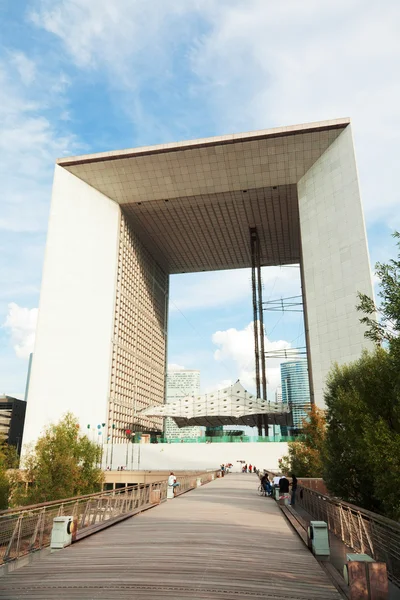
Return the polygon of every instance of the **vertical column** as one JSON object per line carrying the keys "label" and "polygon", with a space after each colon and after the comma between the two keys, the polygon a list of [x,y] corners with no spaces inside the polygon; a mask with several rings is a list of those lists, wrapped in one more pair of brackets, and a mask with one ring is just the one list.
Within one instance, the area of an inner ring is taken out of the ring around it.
{"label": "vertical column", "polygon": [[115,274],[117,269],[119,205],[62,167],[57,165],[55,171],[41,291],[39,316],[27,400],[27,409],[23,445],[36,439],[48,423],[58,421],[66,411],[66,407],[77,416],[83,429],[104,422],[107,410],[115,291]]}
{"label": "vertical column", "polygon": [[351,131],[349,125],[301,179],[298,184],[298,196],[302,251],[301,267],[306,329],[308,339],[309,367],[312,374],[312,386],[315,404],[324,407],[324,388],[327,375],[334,362],[344,363],[358,359],[363,348],[372,348],[372,343],[364,337],[365,327],[359,322],[360,316],[356,309],[358,291],[373,296],[370,267]]}

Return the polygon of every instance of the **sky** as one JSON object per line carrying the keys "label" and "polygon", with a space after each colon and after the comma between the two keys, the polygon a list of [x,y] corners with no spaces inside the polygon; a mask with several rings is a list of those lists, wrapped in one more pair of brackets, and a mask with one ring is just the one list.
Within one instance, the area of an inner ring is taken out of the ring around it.
{"label": "sky", "polygon": [[[396,0],[337,0],[333,2],[307,0],[115,0],[0,0],[0,173],[2,185],[0,207],[0,393],[20,395],[24,392],[29,353],[33,350],[54,165],[57,157],[155,144],[351,116],[372,265],[390,259],[395,251],[391,233],[400,226],[400,199],[396,176],[399,162],[400,134],[400,3]],[[251,290],[248,270],[172,276],[168,360],[171,365],[200,370],[203,393],[240,378],[246,387],[254,390]],[[266,313],[266,345],[268,350],[305,345],[300,313]],[[264,299],[273,299],[301,293],[297,267],[263,269]],[[279,360],[267,360],[270,394],[279,382]]]}

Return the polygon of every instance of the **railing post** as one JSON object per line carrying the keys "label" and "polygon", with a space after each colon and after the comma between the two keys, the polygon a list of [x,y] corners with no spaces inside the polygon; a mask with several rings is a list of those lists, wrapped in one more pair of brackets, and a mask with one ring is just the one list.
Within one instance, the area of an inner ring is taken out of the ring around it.
{"label": "railing post", "polygon": [[8,560],[11,554],[11,550],[15,539],[17,536],[17,543],[16,554],[15,558],[18,558],[19,545],[19,541],[22,521],[24,513],[22,513],[18,518],[6,550],[6,551],[4,555],[3,560],[6,561]]}

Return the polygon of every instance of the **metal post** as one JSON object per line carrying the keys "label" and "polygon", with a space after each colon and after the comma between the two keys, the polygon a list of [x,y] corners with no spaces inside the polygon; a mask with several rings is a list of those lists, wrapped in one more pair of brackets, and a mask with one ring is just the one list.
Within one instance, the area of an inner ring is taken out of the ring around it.
{"label": "metal post", "polygon": [[[263,311],[262,281],[261,272],[261,257],[260,242],[257,230],[256,231],[256,262],[257,272],[258,294],[258,311],[259,319],[260,341],[261,376],[262,399],[267,400],[267,386],[266,363],[265,349]],[[264,415],[262,419],[264,428],[264,435],[268,437],[268,416]]]}
{"label": "metal post", "polygon": [[[259,346],[258,315],[256,269],[256,260],[257,232],[255,227],[250,228],[251,253],[252,287],[253,311],[254,342],[255,356],[256,388],[257,399],[261,397],[260,380],[260,361]],[[262,420],[259,416],[257,420],[258,436],[262,436]]]}
{"label": "metal post", "polygon": [[264,333],[263,310],[262,285],[261,272],[261,265],[260,244],[258,235],[256,230],[256,259],[258,291],[258,312],[260,328],[260,342],[262,378],[261,380],[262,384],[262,398],[267,401],[267,388],[266,367],[265,354]]}

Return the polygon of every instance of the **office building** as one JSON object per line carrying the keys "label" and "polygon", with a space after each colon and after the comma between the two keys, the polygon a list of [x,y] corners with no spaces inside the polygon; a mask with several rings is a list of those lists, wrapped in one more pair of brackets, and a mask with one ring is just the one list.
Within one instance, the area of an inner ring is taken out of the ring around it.
{"label": "office building", "polygon": [[21,451],[26,411],[26,402],[3,394],[0,398],[0,440],[14,446],[19,455]]}
{"label": "office building", "polygon": [[[166,396],[167,404],[184,398],[189,396],[191,397],[200,395],[200,371],[196,370],[173,370],[167,372]],[[201,437],[204,433],[204,428],[197,426],[185,427],[179,428],[173,418],[166,416],[164,427],[164,436],[167,440],[176,439],[193,439]]]}
{"label": "office building", "polygon": [[303,425],[303,421],[307,416],[311,407],[307,361],[304,360],[286,362],[281,364],[281,373],[282,401],[288,404],[292,411],[293,419],[293,433],[297,433],[302,430]]}
{"label": "office building", "polygon": [[47,423],[58,420],[68,410],[76,414],[83,427],[88,423],[106,423],[106,436],[125,444],[127,424],[135,431],[162,432],[162,418],[151,419],[140,412],[147,407],[165,401],[166,356],[168,325],[169,275],[251,267],[252,233],[258,232],[260,266],[300,264],[304,303],[311,400],[323,407],[323,387],[332,362],[344,363],[358,358],[363,348],[372,348],[356,310],[358,291],[372,295],[369,261],[351,129],[349,118],[329,121],[76,157],[63,157],[56,162],[37,330],[31,371],[24,442],[34,440]]}

